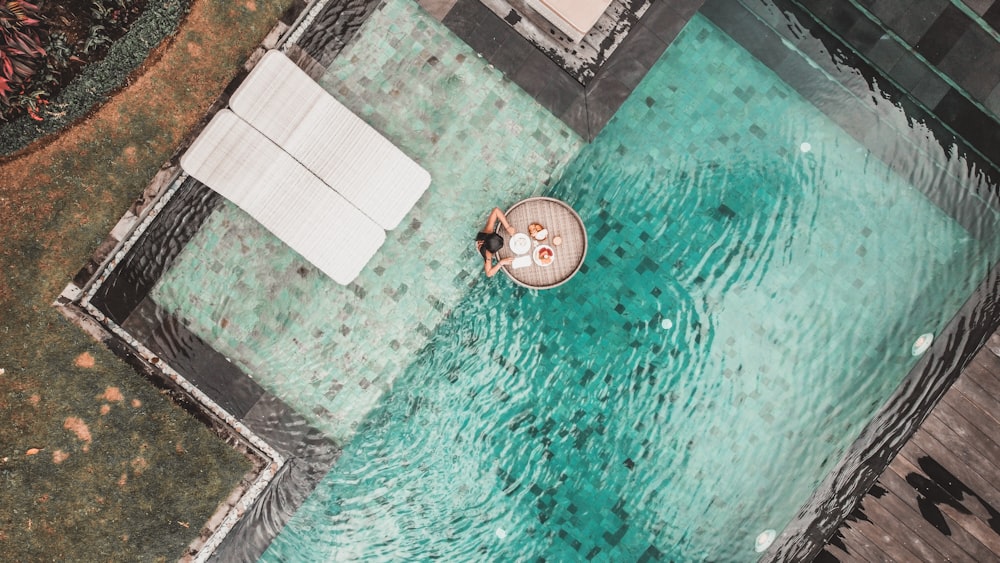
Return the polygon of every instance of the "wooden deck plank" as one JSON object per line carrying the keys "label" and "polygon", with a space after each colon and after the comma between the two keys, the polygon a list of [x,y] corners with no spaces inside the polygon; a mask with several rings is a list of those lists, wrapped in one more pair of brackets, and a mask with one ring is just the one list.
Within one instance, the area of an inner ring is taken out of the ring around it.
{"label": "wooden deck plank", "polygon": [[879,505],[879,499],[873,496],[868,496],[863,501],[861,508],[868,521],[860,520],[854,523],[855,528],[874,543],[894,561],[938,561],[942,559],[941,554],[916,535],[895,516]]}
{"label": "wooden deck plank", "polygon": [[[919,469],[920,473],[935,483],[946,496],[941,502],[952,503],[970,512],[957,519],[974,535],[982,530],[983,526],[993,515],[979,499],[983,498],[982,487],[993,489],[992,485],[964,467],[961,460],[954,457],[939,443],[934,443],[928,438],[921,442],[921,448],[911,441],[900,455]],[[995,549],[1000,549],[1000,536],[995,541]],[[975,527],[970,528],[967,524]]]}
{"label": "wooden deck plank", "polygon": [[[924,422],[924,428],[935,437],[941,449],[949,451],[954,459],[953,463],[946,464],[946,468],[985,499],[995,506],[1000,506],[1000,483],[996,483],[996,476],[1000,474],[1000,468],[996,464],[1000,457],[1000,447],[977,429],[969,427],[960,428],[954,420],[962,418],[960,414],[947,405],[940,405]],[[919,446],[940,462],[945,459],[942,453],[932,444],[920,442]]]}
{"label": "wooden deck plank", "polygon": [[847,552],[835,545],[828,543],[820,554],[812,563],[865,563],[861,559]]}
{"label": "wooden deck plank", "polygon": [[953,387],[979,406],[985,412],[990,413],[995,419],[1000,411],[1000,379],[977,362],[973,362],[955,383]]}
{"label": "wooden deck plank", "polygon": [[976,356],[970,364],[964,371],[960,380],[971,380],[981,387],[996,401],[1000,401],[1000,358],[996,357],[991,351],[986,350]]}
{"label": "wooden deck plank", "polygon": [[[936,503],[932,505],[948,524],[948,530],[955,536],[961,535],[965,537],[964,541],[978,544],[976,557],[978,561],[996,560],[1000,554],[1000,537],[976,516],[963,513],[946,503]],[[909,476],[907,483],[914,491],[915,501],[917,495],[929,499],[940,498],[949,494],[928,476],[918,467],[912,464],[901,452],[890,466],[891,470],[902,476],[904,480]],[[908,481],[920,479],[921,485],[914,486]],[[928,504],[924,501],[926,511]],[[927,518],[926,512],[922,512]]]}
{"label": "wooden deck plank", "polygon": [[949,537],[944,535],[923,517],[915,506],[909,504],[895,493],[887,490],[883,495],[878,498],[878,505],[894,516],[908,528],[912,530],[911,535],[917,536],[943,556],[941,560],[956,561],[967,561],[972,560],[972,556],[959,545]]}
{"label": "wooden deck plank", "polygon": [[962,378],[963,380],[961,385],[956,384],[952,391],[968,400],[981,413],[980,416],[987,417],[993,420],[994,423],[1000,424],[997,420],[997,413],[1000,413],[1000,402],[993,397],[976,382],[970,379]]}
{"label": "wooden deck plank", "polygon": [[887,471],[879,478],[878,483],[884,488],[892,493],[929,526],[933,529],[938,543],[945,542],[952,542],[962,551],[970,556],[964,560],[980,561],[990,561],[997,556],[963,528],[946,512],[942,513],[942,520],[949,530],[948,536],[932,522],[923,515],[917,500],[919,493],[906,479],[906,475],[914,468],[907,462],[903,462],[897,457]]}
{"label": "wooden deck plank", "polygon": [[862,561],[872,563],[895,563],[891,557],[880,549],[878,545],[869,538],[861,533],[856,527],[857,522],[847,522],[840,530],[843,537],[844,543],[847,547],[847,553],[852,556]]}

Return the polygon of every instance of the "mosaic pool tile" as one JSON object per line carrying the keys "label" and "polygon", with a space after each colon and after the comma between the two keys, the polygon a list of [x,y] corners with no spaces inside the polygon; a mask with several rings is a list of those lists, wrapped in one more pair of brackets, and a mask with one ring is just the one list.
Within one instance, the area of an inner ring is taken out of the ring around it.
{"label": "mosaic pool tile", "polygon": [[582,140],[409,0],[393,0],[382,4],[319,81],[325,88],[432,173],[431,187],[353,284],[344,288],[332,282],[230,203],[214,214],[153,291],[153,299],[182,317],[191,330],[208,341],[262,385],[278,395],[336,441],[343,443],[471,285],[482,282],[482,265],[470,242],[493,205],[505,207],[545,189],[582,145]]}

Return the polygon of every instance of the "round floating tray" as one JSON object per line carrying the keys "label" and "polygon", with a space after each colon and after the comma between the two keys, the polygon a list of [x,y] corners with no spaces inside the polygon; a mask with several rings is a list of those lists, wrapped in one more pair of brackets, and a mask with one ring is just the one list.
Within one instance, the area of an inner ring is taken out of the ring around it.
{"label": "round floating tray", "polygon": [[[516,284],[535,289],[546,289],[558,286],[570,279],[582,266],[587,251],[587,235],[582,221],[578,214],[566,203],[556,199],[547,197],[533,197],[517,203],[506,211],[507,220],[516,231],[527,233],[530,223],[541,223],[548,231],[548,238],[537,243],[551,246],[554,250],[554,258],[551,264],[544,267],[534,264],[526,267],[515,269],[506,264],[502,269]],[[498,253],[500,259],[514,256],[506,244]],[[552,241],[556,235],[562,238],[562,244],[556,247]]]}

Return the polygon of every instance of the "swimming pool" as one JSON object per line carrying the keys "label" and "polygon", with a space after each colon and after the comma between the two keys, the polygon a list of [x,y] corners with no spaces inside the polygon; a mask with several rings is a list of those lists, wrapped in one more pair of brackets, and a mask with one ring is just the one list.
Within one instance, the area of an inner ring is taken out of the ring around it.
{"label": "swimming pool", "polygon": [[[349,49],[320,81],[433,171],[432,197],[415,210],[415,221],[365,274],[363,299],[300,267],[294,255],[230,207],[217,211],[157,287],[157,302],[171,306],[199,333],[346,446],[338,463],[264,555],[264,561],[312,554],[315,559],[601,559],[749,560],[759,531],[783,528],[916,361],[909,346],[920,333],[940,331],[998,256],[995,242],[976,239],[705,19],[695,17],[594,143],[586,146],[504,87],[490,70],[473,64],[447,77],[445,106],[431,106],[430,85],[372,79],[371,72],[407,72],[419,58],[435,69],[472,56],[406,2],[388,2]],[[471,233],[490,202],[536,192],[570,201],[588,225],[591,245],[585,268],[569,284],[547,292],[528,292],[501,280],[481,281],[472,251],[448,230],[458,222]],[[464,120],[473,127],[496,122],[478,112],[451,118],[447,108],[491,106],[503,116],[496,128],[471,132],[448,120]],[[957,196],[975,220],[995,226],[996,216],[971,196]],[[342,382],[360,364],[367,370],[351,387]],[[542,153],[538,167],[510,160]],[[381,391],[358,402],[356,392],[381,386]],[[560,178],[546,189],[538,172]],[[922,167],[920,174],[945,175],[946,171]]]}

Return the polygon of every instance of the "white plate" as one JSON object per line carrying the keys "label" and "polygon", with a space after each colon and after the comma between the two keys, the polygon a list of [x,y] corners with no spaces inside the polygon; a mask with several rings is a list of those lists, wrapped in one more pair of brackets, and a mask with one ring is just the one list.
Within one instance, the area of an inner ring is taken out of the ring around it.
{"label": "white plate", "polygon": [[519,255],[527,254],[531,248],[531,244],[530,237],[525,233],[517,233],[510,238],[508,245],[511,251],[516,254]]}
{"label": "white plate", "polygon": [[[555,253],[553,248],[548,245],[538,245],[534,250],[532,254],[533,261],[538,265],[544,267],[549,266],[554,261],[554,257]],[[540,251],[547,250],[550,254],[548,262],[543,262],[539,257]]]}

